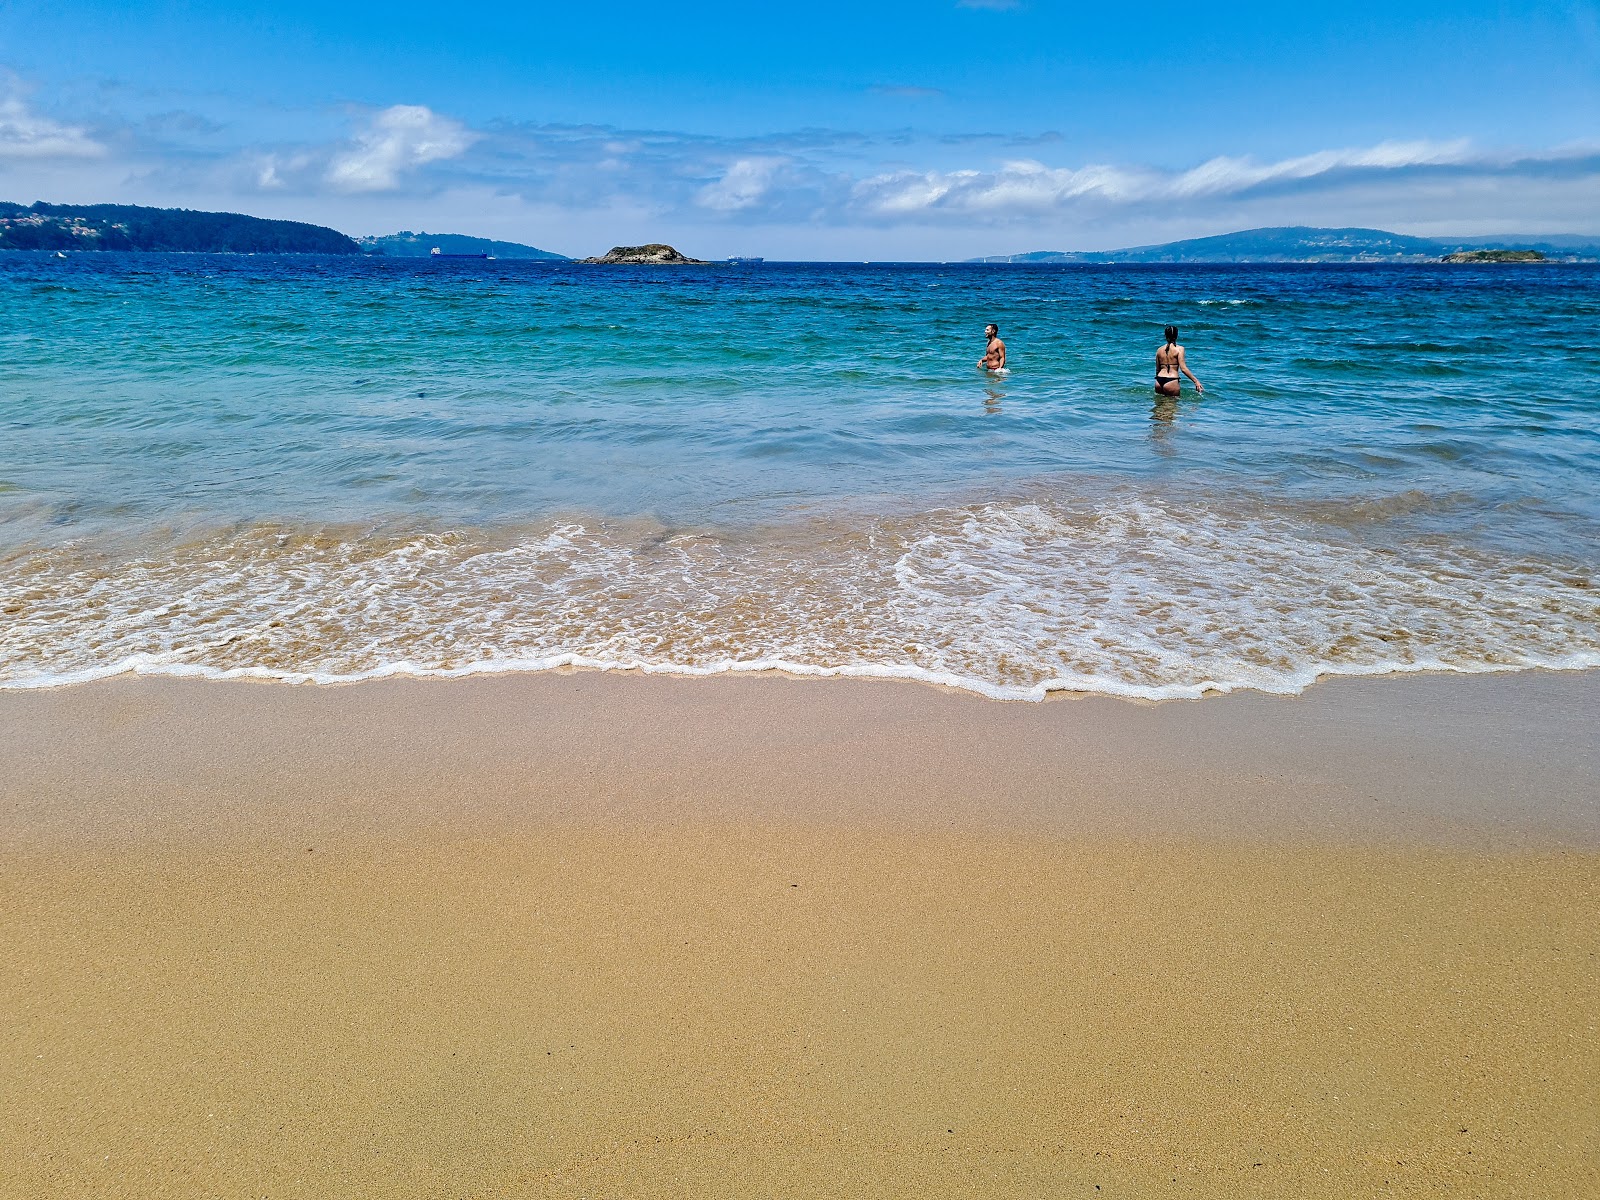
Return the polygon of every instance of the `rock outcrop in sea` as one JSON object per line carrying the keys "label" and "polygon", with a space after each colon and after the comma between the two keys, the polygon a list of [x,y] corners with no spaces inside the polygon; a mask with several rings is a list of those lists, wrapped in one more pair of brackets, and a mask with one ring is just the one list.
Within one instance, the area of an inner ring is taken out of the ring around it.
{"label": "rock outcrop in sea", "polygon": [[701,265],[705,265],[704,261],[687,257],[668,244],[653,243],[640,246],[615,246],[603,256],[586,258],[579,261],[589,264]]}
{"label": "rock outcrop in sea", "polygon": [[1548,261],[1544,253],[1530,250],[1485,249],[1451,253],[1440,260],[1446,263],[1461,264],[1504,263],[1535,263]]}

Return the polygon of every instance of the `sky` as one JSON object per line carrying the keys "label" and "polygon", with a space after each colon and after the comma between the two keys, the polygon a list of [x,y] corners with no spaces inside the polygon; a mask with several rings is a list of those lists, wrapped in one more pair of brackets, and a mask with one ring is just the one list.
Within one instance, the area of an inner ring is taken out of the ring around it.
{"label": "sky", "polygon": [[1082,4],[1037,0],[813,0],[809,3],[459,3],[147,0],[0,0],[0,200],[134,203],[232,211],[327,224],[353,235],[413,231],[471,233],[583,256],[617,245],[664,240],[699,258],[746,254],[785,259],[945,260],[1037,250],[1102,250],[1270,225],[1365,226],[1427,236],[1600,232],[1600,3],[1350,2],[1339,4]]}

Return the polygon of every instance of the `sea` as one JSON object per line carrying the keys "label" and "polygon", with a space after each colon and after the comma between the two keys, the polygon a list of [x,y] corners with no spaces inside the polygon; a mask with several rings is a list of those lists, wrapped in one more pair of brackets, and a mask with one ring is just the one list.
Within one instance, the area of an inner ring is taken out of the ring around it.
{"label": "sea", "polygon": [[[1600,378],[1591,335],[1600,318],[1600,269],[1582,266],[777,264],[648,268],[509,261],[11,252],[0,268],[0,688],[47,688],[131,673],[334,685],[375,678],[588,668],[702,675],[769,670],[924,681],[1009,701],[1077,691],[1163,701],[1248,689],[1292,695],[1329,676],[1600,667]],[[1153,360],[1165,324],[1176,324],[1204,393],[1156,399]],[[1008,343],[1011,374],[999,379],[976,368],[990,320]]]}

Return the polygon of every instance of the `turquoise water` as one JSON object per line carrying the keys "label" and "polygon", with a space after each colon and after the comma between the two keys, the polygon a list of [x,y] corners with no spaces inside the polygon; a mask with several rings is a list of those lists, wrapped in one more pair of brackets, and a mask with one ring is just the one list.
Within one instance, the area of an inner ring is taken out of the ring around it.
{"label": "turquoise water", "polygon": [[[802,265],[634,270],[558,264],[113,255],[54,257],[0,256],[0,620],[0,686],[42,686],[135,670],[317,681],[581,665],[692,672],[764,669],[907,676],[1019,699],[1065,688],[1161,698],[1248,687],[1293,693],[1325,674],[1600,666],[1600,433],[1583,332],[1600,312],[1600,271],[1576,267],[1085,267]],[[1205,397],[1155,403],[1150,381],[1162,324],[1178,323]],[[1014,371],[1001,381],[975,370],[986,320],[1000,323]]]}

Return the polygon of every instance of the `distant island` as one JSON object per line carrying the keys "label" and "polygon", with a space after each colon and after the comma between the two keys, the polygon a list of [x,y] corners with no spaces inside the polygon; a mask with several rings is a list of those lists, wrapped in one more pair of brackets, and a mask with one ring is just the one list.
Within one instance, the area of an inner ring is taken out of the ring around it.
{"label": "distant island", "polygon": [[683,255],[670,245],[656,243],[639,246],[615,246],[603,256],[586,258],[578,261],[585,264],[612,265],[617,264],[666,265],[706,265],[704,260],[693,259]]}
{"label": "distant island", "polygon": [[570,261],[567,256],[522,244],[458,234],[432,234],[407,230],[387,235],[370,235],[355,239],[364,253],[397,257],[431,257],[434,248],[438,248],[442,254],[486,254],[498,259],[557,261]]}
{"label": "distant island", "polygon": [[1004,256],[990,256],[967,261],[994,263],[1262,263],[1438,262],[1452,254],[1481,252],[1491,246],[1494,253],[1537,252],[1552,260],[1589,261],[1600,259],[1600,242],[1565,236],[1553,240],[1521,242],[1507,238],[1424,239],[1375,229],[1351,228],[1271,227],[1156,245],[1097,252],[1040,251]]}
{"label": "distant island", "polygon": [[1467,264],[1488,263],[1541,263],[1550,261],[1544,253],[1532,250],[1519,250],[1487,249],[1455,252],[1445,256],[1443,261],[1447,263]]}
{"label": "distant island", "polygon": [[237,214],[123,205],[58,205],[38,202],[28,206],[0,201],[0,250],[67,251],[133,251],[215,253],[320,254],[348,255],[361,252],[357,242],[333,229],[299,222],[267,219]]}

